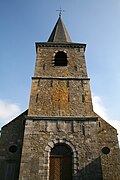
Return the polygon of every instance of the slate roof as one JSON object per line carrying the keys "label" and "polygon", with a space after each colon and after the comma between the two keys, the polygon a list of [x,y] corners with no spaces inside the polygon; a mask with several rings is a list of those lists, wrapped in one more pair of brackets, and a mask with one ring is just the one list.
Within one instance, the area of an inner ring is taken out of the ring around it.
{"label": "slate roof", "polygon": [[64,43],[71,43],[72,42],[65,26],[61,18],[62,17],[59,17],[57,22],[48,40],[48,42],[56,42],[61,43],[59,42]]}

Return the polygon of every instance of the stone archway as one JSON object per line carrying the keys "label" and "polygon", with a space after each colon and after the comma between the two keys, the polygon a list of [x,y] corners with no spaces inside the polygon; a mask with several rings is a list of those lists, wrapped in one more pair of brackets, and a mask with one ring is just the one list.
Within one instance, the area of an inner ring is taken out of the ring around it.
{"label": "stone archway", "polygon": [[46,174],[45,179],[47,180],[51,180],[49,179],[50,175],[50,157],[52,148],[53,148],[58,144],[63,144],[70,148],[72,152],[72,180],[75,180],[77,178],[78,170],[78,164],[79,166],[78,160],[78,156],[77,152],[75,148],[72,144],[73,143],[71,143],[65,139],[61,139],[57,138],[59,139],[55,139],[49,142],[45,149],[44,156],[44,168],[45,166],[44,173]]}
{"label": "stone archway", "polygon": [[63,143],[59,143],[55,145],[51,150],[50,154],[50,158],[49,177],[50,180],[72,180],[72,151],[69,146]]}

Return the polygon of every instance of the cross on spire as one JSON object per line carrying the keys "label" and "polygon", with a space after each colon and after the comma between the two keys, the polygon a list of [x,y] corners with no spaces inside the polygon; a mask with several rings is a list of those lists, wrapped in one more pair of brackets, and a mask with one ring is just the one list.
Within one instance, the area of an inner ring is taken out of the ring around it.
{"label": "cross on spire", "polygon": [[61,6],[59,10],[55,10],[59,12],[59,17],[61,17],[63,11],[64,13],[65,11],[61,9]]}

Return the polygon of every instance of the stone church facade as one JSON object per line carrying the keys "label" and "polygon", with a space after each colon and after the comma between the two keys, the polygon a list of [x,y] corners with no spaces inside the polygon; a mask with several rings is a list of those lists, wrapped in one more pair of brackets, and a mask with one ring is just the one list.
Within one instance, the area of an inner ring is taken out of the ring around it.
{"label": "stone church facade", "polygon": [[72,42],[61,17],[60,16],[47,42],[36,42],[36,62],[34,74],[32,81],[29,108],[23,113],[2,128],[0,140],[0,180],[79,180],[120,180],[120,152],[118,142],[116,129],[114,128],[94,112],[92,102],[90,87],[90,79],[88,78],[85,60],[85,52],[86,44],[76,43]]}

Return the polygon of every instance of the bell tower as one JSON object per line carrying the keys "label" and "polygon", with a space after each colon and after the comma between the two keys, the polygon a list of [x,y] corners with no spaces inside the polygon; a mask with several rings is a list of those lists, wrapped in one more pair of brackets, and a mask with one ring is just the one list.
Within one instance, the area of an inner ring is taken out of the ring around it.
{"label": "bell tower", "polygon": [[[85,52],[86,44],[78,43],[73,43],[61,18],[60,15],[47,42],[36,42],[36,61],[34,75],[32,78],[32,83],[28,113],[26,120],[23,145],[22,150],[22,156],[21,160],[19,180],[81,180],[101,180],[107,176],[106,167],[107,169],[105,156],[101,154],[101,150],[107,142],[107,146],[109,145],[107,139],[107,133],[110,134],[114,132],[115,143],[117,140],[116,131],[112,128],[110,132],[110,126],[105,124],[105,122],[97,115],[93,111],[89,80],[91,79],[88,78],[85,60]],[[109,164],[109,168],[115,167],[115,161],[111,161]],[[112,175],[117,180],[118,172],[115,169]],[[114,158],[117,159],[116,155],[118,151],[114,145]],[[100,163],[102,158],[102,164]],[[104,179],[108,180],[109,178]]]}
{"label": "bell tower", "polygon": [[28,114],[31,116],[72,116],[92,116],[92,108],[91,95],[89,85],[89,79],[87,75],[85,60],[84,54],[86,45],[84,44],[72,43],[67,31],[60,17],[59,18],[49,38],[47,43],[36,43],[36,63],[34,76],[32,79],[32,86],[30,100],[29,110]]}

